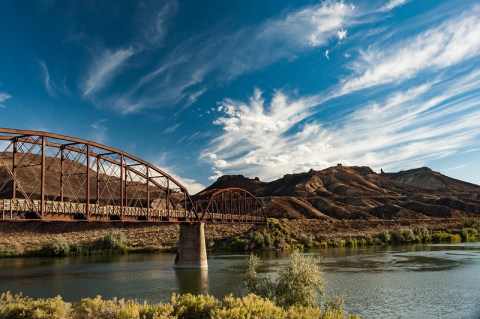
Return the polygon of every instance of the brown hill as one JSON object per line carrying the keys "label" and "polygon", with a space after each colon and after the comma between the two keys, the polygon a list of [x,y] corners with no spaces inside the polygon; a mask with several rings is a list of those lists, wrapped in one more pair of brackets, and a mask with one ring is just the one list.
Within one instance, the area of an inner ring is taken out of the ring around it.
{"label": "brown hill", "polygon": [[258,196],[271,198],[268,208],[268,213],[278,217],[296,218],[345,219],[425,219],[435,217],[455,218],[474,215],[480,215],[480,186],[451,178],[426,168],[415,169],[396,173],[386,173],[378,174],[367,167],[350,167],[339,165],[318,171],[312,170],[304,173],[290,174],[271,182],[262,182],[258,178],[252,179],[240,175],[230,176],[222,176],[207,189],[214,188],[240,187],[248,190]]}

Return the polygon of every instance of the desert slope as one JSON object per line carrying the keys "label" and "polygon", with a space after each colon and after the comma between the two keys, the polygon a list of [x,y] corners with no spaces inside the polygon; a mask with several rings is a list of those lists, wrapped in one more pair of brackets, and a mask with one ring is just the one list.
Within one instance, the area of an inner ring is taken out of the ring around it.
{"label": "desert slope", "polygon": [[451,178],[428,168],[413,169],[396,173],[384,173],[378,174],[368,167],[348,166],[337,165],[329,168],[317,171],[313,170],[303,173],[286,175],[279,179],[269,182],[262,182],[258,178],[252,179],[240,175],[226,176],[221,177],[207,189],[233,187],[244,188],[260,197],[270,197],[267,210],[272,216],[292,218],[345,219],[365,219],[369,220],[388,219],[426,219],[434,217],[451,218],[457,218],[480,215],[480,186]]}

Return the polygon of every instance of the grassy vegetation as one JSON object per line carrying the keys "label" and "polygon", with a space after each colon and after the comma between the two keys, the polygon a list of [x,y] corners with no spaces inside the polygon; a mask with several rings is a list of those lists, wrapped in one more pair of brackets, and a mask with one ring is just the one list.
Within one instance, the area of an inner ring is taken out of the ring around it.
{"label": "grassy vegetation", "polygon": [[448,231],[437,231],[431,232],[427,227],[399,227],[392,230],[383,230],[377,233],[370,234],[370,233],[342,238],[329,238],[320,235],[316,236],[304,233],[294,236],[287,226],[289,221],[269,218],[265,227],[260,230],[254,230],[225,242],[221,248],[240,251],[259,250],[278,250],[301,249],[316,247],[324,248],[333,247],[350,247],[380,245],[389,244],[393,245],[402,244],[425,243],[457,243],[462,242],[475,241],[480,239],[480,222],[476,219],[470,219],[465,221],[463,228]]}
{"label": "grassy vegetation", "polygon": [[[229,295],[220,300],[208,295],[195,295],[189,294],[172,296],[170,303],[151,304],[132,300],[117,299],[105,300],[100,296],[93,298],[85,298],[76,303],[65,302],[61,297],[38,299],[33,299],[19,295],[13,295],[7,292],[0,295],[0,319],[104,319],[185,319],[189,318],[236,319],[248,318],[269,319],[344,319],[345,315],[341,305],[334,300],[328,303],[322,308],[311,306],[292,306],[283,308],[271,301],[253,294],[238,298]],[[349,316],[350,319],[359,318],[356,316]]]}

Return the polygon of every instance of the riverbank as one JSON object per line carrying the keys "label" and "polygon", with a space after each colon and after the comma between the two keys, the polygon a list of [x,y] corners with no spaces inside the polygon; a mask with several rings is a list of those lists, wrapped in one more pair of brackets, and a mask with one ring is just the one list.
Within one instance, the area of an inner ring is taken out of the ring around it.
{"label": "riverbank", "polygon": [[439,219],[424,221],[401,220],[387,221],[344,220],[336,222],[303,219],[293,220],[268,218],[266,226],[261,229],[254,230],[221,243],[220,247],[228,250],[282,250],[312,248],[345,247],[368,246],[389,244],[390,245],[421,243],[454,243],[474,241],[480,239],[480,221],[476,219],[464,219],[460,220],[444,219]]}
{"label": "riverbank", "polygon": [[[76,246],[91,247],[93,243],[113,232],[120,231],[125,237],[124,246],[128,252],[154,252],[175,250],[178,242],[179,224],[127,223],[115,222],[109,223],[93,222],[89,223],[83,222],[39,222],[35,221],[21,222],[14,222],[0,221],[0,252],[7,252],[11,256],[27,256],[33,254],[54,243],[63,240]],[[205,228],[207,243],[210,247],[216,242],[239,236],[250,231],[253,226],[249,224],[238,224],[234,225],[220,224],[208,224]]]}
{"label": "riverbank", "polygon": [[[376,221],[358,220],[340,220],[336,221],[311,219],[270,219],[266,225],[235,224],[206,224],[205,230],[208,249],[241,251],[256,250],[284,250],[294,248],[358,246],[427,242],[455,242],[477,240],[480,229],[480,221],[476,219],[443,219],[438,218],[430,220],[380,220]],[[0,223],[0,256],[41,256],[66,255],[62,253],[56,253],[58,246],[65,251],[65,246],[68,245],[68,255],[85,255],[121,253],[151,253],[176,250],[179,233],[179,224],[122,223],[98,223],[35,222],[4,222]],[[122,244],[114,249],[109,245],[103,245],[100,241],[116,232],[123,234]]]}

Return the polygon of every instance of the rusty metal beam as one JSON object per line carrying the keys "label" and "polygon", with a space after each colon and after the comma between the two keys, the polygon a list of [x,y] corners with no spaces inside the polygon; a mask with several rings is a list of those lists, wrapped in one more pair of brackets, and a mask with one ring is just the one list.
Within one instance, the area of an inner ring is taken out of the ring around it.
{"label": "rusty metal beam", "polygon": [[41,217],[43,221],[45,218],[45,160],[46,156],[45,151],[45,141],[46,137],[42,135],[41,141],[42,139],[41,158]]}
{"label": "rusty metal beam", "polygon": [[91,145],[87,144],[87,150],[86,169],[86,210],[87,220],[90,221],[90,146]]}

